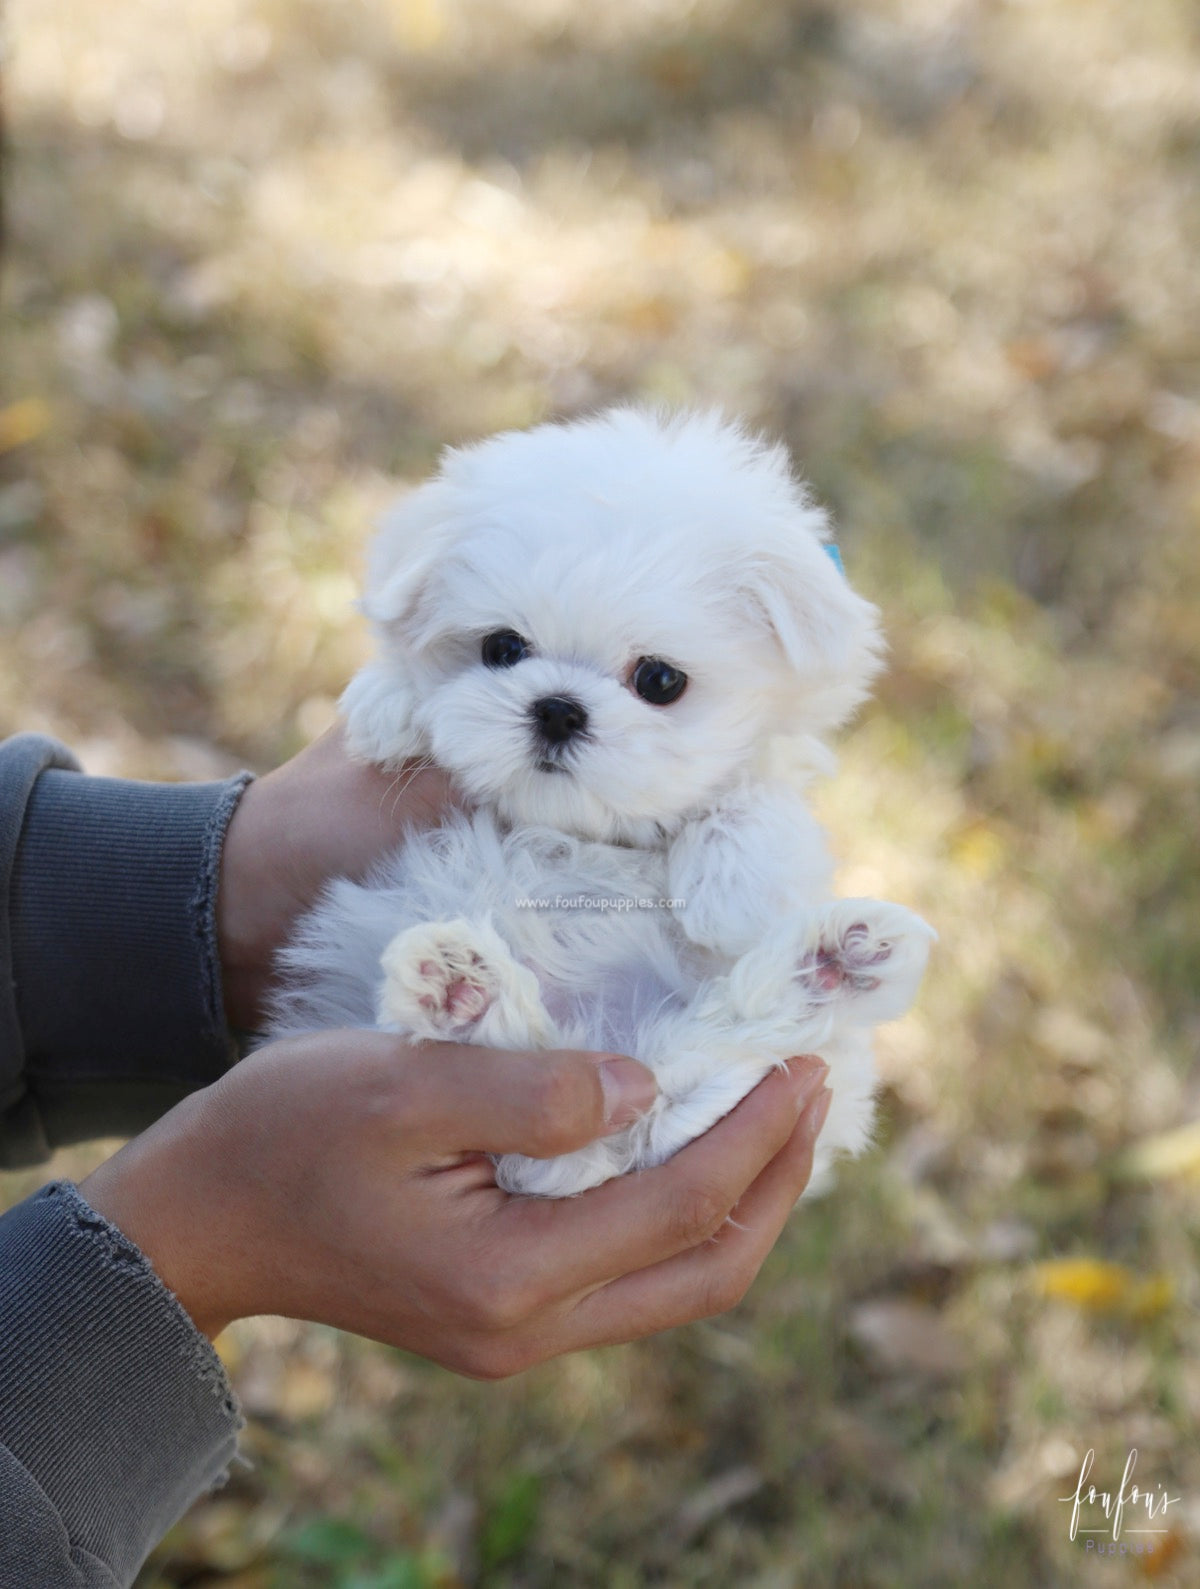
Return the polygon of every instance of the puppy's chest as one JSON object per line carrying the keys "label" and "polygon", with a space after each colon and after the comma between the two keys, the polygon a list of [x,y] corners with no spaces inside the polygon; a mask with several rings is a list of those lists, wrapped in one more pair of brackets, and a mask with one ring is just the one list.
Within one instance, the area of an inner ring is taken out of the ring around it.
{"label": "puppy's chest", "polygon": [[687,1001],[698,980],[697,951],[686,940],[666,893],[666,865],[664,855],[597,844],[576,845],[558,852],[520,857],[514,870],[522,882],[493,920],[517,957],[536,974],[546,1007],[564,1035],[584,1046],[629,1049],[642,1018],[667,1002]]}
{"label": "puppy's chest", "polygon": [[564,954],[617,963],[645,950],[648,942],[673,938],[676,925],[665,894],[665,859],[661,854],[600,844],[579,844],[557,851],[535,847],[524,855],[517,844],[513,871],[507,880],[509,894],[504,916],[507,936],[535,959],[552,960],[546,947],[554,943]]}
{"label": "puppy's chest", "polygon": [[410,913],[417,919],[487,916],[518,957],[554,981],[571,980],[601,969],[678,956],[683,937],[666,896],[666,860],[663,852],[575,839],[542,827],[502,831],[488,815],[480,813],[415,840],[401,860]]}

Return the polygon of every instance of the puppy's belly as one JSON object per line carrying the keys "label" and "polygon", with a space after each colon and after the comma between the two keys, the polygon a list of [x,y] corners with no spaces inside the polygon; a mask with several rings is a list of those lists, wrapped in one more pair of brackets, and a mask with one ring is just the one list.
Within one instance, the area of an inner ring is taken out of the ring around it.
{"label": "puppy's belly", "polygon": [[638,1055],[647,1026],[667,1009],[682,1009],[687,1000],[683,991],[644,963],[632,962],[610,962],[595,971],[590,989],[563,986],[534,965],[544,1003],[566,1047]]}

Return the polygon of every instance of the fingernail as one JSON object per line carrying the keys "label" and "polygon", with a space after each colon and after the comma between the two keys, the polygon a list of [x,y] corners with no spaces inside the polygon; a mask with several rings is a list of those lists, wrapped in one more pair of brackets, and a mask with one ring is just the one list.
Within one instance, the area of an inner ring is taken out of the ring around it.
{"label": "fingernail", "polygon": [[658,1097],[658,1086],[653,1074],[645,1067],[630,1058],[619,1056],[604,1061],[597,1067],[603,1092],[606,1124],[614,1130],[627,1126],[644,1114]]}
{"label": "fingernail", "polygon": [[802,1127],[804,1137],[808,1143],[814,1143],[818,1137],[828,1115],[832,1097],[831,1091],[826,1087],[816,1097],[804,1116]]}
{"label": "fingernail", "polygon": [[817,1055],[806,1055],[794,1058],[788,1063],[793,1077],[797,1078],[794,1099],[797,1114],[801,1114],[822,1086],[828,1074],[828,1065]]}

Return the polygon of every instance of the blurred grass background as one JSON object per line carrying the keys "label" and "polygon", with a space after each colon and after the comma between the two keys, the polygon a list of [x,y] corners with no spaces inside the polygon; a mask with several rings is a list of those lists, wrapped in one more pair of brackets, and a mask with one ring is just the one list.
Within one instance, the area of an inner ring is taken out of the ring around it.
{"label": "blurred grass background", "polygon": [[[366,640],[350,604],[371,515],[399,484],[422,477],[442,444],[623,398],[718,403],[785,439],[838,518],[851,577],[885,609],[893,667],[822,799],[850,891],[911,902],[943,935],[917,1011],[882,1034],[883,1139],[824,1202],[800,1211],[747,1302],[724,1319],[485,1386],[324,1330],[267,1320],[236,1325],[221,1343],[250,1417],[247,1467],[177,1529],[141,1577],[143,1589],[420,1589],[424,1586],[984,1586],[1198,1582],[1200,1301],[1200,1069],[1200,13],[1177,0],[541,0],[8,0],[7,248],[0,409],[0,728],[60,734],[95,772],[186,779],[275,764],[324,727]],[[1133,1446],[1141,1484],[1177,1495],[1154,1556],[1097,1563],[1067,1537],[1069,1495],[1087,1449],[1113,1487]],[[46,1175],[0,1180],[12,1201]]]}

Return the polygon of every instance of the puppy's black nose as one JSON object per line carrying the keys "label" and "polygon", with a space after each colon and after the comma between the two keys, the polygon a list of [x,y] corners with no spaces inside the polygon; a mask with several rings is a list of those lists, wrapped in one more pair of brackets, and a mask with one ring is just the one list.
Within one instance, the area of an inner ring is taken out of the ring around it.
{"label": "puppy's black nose", "polygon": [[531,712],[543,740],[550,745],[562,744],[586,728],[588,719],[586,709],[578,701],[566,697],[554,696],[542,698],[532,704]]}

